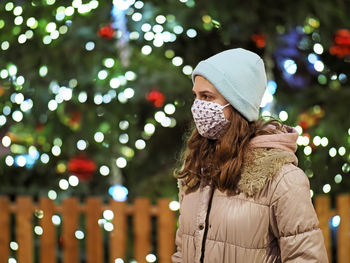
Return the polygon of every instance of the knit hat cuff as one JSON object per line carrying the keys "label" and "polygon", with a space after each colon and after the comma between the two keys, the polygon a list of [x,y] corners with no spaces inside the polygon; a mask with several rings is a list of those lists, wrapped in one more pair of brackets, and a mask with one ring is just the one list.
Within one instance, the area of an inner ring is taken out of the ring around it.
{"label": "knit hat cuff", "polygon": [[[259,108],[254,107],[252,104],[240,96],[240,94],[236,92],[235,84],[227,78],[225,73],[213,66],[209,63],[205,61],[201,61],[194,70],[192,74],[192,80],[194,84],[195,75],[200,75],[204,77],[214,85],[219,92],[227,101],[249,121],[254,121],[258,119],[259,113]],[[232,87],[229,89],[226,87]]]}

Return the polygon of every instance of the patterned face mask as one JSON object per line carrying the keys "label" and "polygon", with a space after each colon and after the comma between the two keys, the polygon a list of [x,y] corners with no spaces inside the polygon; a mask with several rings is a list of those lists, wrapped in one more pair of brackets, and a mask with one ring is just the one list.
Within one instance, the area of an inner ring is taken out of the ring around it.
{"label": "patterned face mask", "polygon": [[217,103],[195,99],[191,109],[195,124],[200,135],[209,139],[217,139],[221,137],[224,133],[229,122],[225,117],[222,109],[231,104],[227,104],[223,106]]}

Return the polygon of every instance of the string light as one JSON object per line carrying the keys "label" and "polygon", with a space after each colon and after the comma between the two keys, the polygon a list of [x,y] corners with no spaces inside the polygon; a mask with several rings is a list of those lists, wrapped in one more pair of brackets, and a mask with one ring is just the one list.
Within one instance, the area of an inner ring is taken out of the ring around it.
{"label": "string light", "polygon": [[288,74],[293,75],[296,73],[297,69],[297,65],[294,60],[290,59],[288,59],[283,62],[283,66],[285,70]]}
{"label": "string light", "polygon": [[149,55],[152,51],[152,47],[148,45],[144,45],[146,46],[143,46],[141,50],[142,54],[147,55]]}
{"label": "string light", "polygon": [[14,7],[14,4],[12,2],[8,2],[5,6],[5,10],[7,11],[11,11]]}
{"label": "string light", "polygon": [[131,71],[127,71],[125,74],[125,78],[129,81],[132,81],[136,79],[136,75],[135,72]]}
{"label": "string light", "polygon": [[186,33],[189,38],[193,38],[197,36],[197,31],[196,30],[191,28],[192,29],[188,29],[186,32]]}
{"label": "string light", "polygon": [[42,235],[43,234],[43,230],[41,226],[35,226],[34,229],[35,234],[38,235]]}
{"label": "string light", "polygon": [[58,146],[56,145],[52,147],[51,151],[54,156],[59,156],[61,153],[61,148]]}
{"label": "string light", "polygon": [[94,136],[94,140],[99,143],[101,143],[104,139],[104,134],[101,132],[96,132]]}
{"label": "string light", "polygon": [[68,180],[69,184],[74,187],[77,186],[78,186],[79,182],[79,180],[77,176],[73,175],[71,175]]}
{"label": "string light", "polygon": [[180,203],[177,201],[173,201],[169,203],[169,207],[171,209],[169,210],[176,211],[180,209]]}
{"label": "string light", "polygon": [[146,261],[151,263],[156,262],[157,258],[154,254],[148,254],[146,257]]}
{"label": "string light", "polygon": [[155,35],[155,39],[153,41],[153,45],[157,47],[160,47],[164,44],[163,35],[158,33]]}
{"label": "string light", "polygon": [[48,163],[50,158],[48,157],[50,156],[45,153],[44,153],[42,154],[40,159],[42,163],[47,164]]}
{"label": "string light", "polygon": [[177,56],[178,57],[174,57],[172,60],[172,62],[175,66],[179,66],[182,65],[183,61],[183,59],[182,58]]}
{"label": "string light", "polygon": [[282,111],[279,113],[279,117],[282,121],[286,121],[288,118],[288,113],[286,111]]}
{"label": "string light", "polygon": [[56,200],[57,198],[57,193],[53,190],[49,190],[48,193],[48,198],[52,200]]}
{"label": "string light", "polygon": [[91,41],[90,41],[86,43],[85,48],[86,50],[91,51],[95,48],[95,43]]}
{"label": "string light", "polygon": [[169,115],[170,115],[174,114],[176,109],[174,105],[172,104],[166,104],[164,107],[164,112]]}
{"label": "string light", "polygon": [[134,20],[136,22],[140,21],[142,18],[142,14],[138,12],[135,12],[132,16],[132,20]]}
{"label": "string light", "polygon": [[323,137],[321,140],[321,144],[324,148],[325,147],[328,145],[328,138],[327,137]]}
{"label": "string light", "polygon": [[146,32],[144,35],[144,39],[148,41],[152,41],[154,39],[155,35],[153,32]]}
{"label": "string light", "polygon": [[313,49],[315,53],[320,55],[321,54],[322,54],[324,50],[322,45],[318,43],[316,43],[315,45],[314,43]]}
{"label": "string light", "polygon": [[310,197],[311,199],[314,195],[314,192],[311,188],[310,190]]}
{"label": "string light", "polygon": [[325,193],[329,193],[331,190],[331,186],[329,184],[325,184],[323,187],[323,192]]}
{"label": "string light", "polygon": [[312,151],[312,148],[310,146],[306,146],[304,149],[304,154],[307,156],[311,155]]}
{"label": "string light", "polygon": [[119,185],[112,185],[109,189],[108,191],[110,195],[111,195],[114,200],[121,202],[123,202],[127,200],[128,190],[125,186]]}
{"label": "string light", "polygon": [[103,227],[104,227],[105,231],[106,231],[110,232],[114,230],[114,227],[112,223],[110,222],[106,222]]}
{"label": "string light", "polygon": [[121,85],[119,84],[121,84],[119,79],[117,78],[112,78],[109,83],[111,88],[116,89]]}
{"label": "string light", "polygon": [[141,1],[136,1],[134,5],[135,8],[137,9],[141,9],[144,5],[145,4]]}
{"label": "string light", "polygon": [[119,168],[125,168],[127,164],[127,163],[126,159],[123,157],[119,157],[118,159],[117,157],[116,164]]}
{"label": "string light", "polygon": [[324,70],[324,65],[322,61],[319,60],[314,63],[314,67],[316,71],[321,72]]}
{"label": "string light", "polygon": [[8,156],[5,158],[5,162],[7,166],[12,166],[14,163],[14,158],[12,156]]}
{"label": "string light", "polygon": [[51,221],[52,219],[52,223],[56,226],[59,226],[61,223],[61,219],[59,215],[53,215]]}
{"label": "string light", "polygon": [[85,236],[83,232],[84,231],[78,230],[75,232],[75,237],[80,240],[84,239]]}
{"label": "string light", "polygon": [[163,30],[164,29],[163,26],[162,26],[158,24],[157,24],[153,26],[152,30],[156,33],[161,33]]}
{"label": "string light", "polygon": [[18,249],[18,243],[14,241],[11,241],[10,243],[10,247],[13,251],[17,251]]}
{"label": "string light", "polygon": [[69,182],[65,179],[61,179],[59,182],[59,187],[63,190],[67,190],[69,187]]}
{"label": "string light", "polygon": [[146,142],[144,140],[140,139],[138,139],[135,143],[135,145],[136,149],[141,150],[143,150],[146,146]]}
{"label": "string light", "polygon": [[186,64],[183,68],[183,73],[186,75],[191,75],[193,71],[193,68],[191,66],[187,65]]}
{"label": "string light", "polygon": [[9,136],[5,135],[2,139],[2,143],[4,147],[9,147],[11,144],[11,140]]}
{"label": "string light", "polygon": [[102,94],[98,93],[96,95],[95,93],[94,99],[94,103],[97,105],[99,105],[103,103],[103,98]]}
{"label": "string light", "polygon": [[338,152],[340,156],[344,156],[346,152],[345,146],[344,148],[343,146],[339,148],[338,151]]}
{"label": "string light", "polygon": [[342,175],[341,174],[337,174],[334,178],[335,183],[339,184],[340,182],[341,184],[342,179]]}
{"label": "string light", "polygon": [[156,127],[151,123],[147,123],[144,128],[145,133],[149,135],[152,135],[155,131]]}
{"label": "string light", "polygon": [[110,171],[109,167],[105,165],[102,165],[99,170],[101,175],[105,176],[109,175]]}
{"label": "string light", "polygon": [[123,144],[126,144],[129,140],[129,138],[128,134],[124,133],[120,135],[119,138],[119,142]]}
{"label": "string light", "polygon": [[23,10],[24,9],[20,6],[18,6],[14,8],[13,13],[15,16],[18,16],[22,14]]}

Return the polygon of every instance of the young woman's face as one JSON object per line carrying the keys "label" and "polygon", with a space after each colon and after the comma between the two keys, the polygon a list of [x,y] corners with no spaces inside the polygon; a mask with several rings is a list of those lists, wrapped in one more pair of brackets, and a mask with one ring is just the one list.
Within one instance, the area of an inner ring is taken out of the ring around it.
{"label": "young woman's face", "polygon": [[[213,102],[217,103],[223,106],[229,103],[217,90],[208,80],[200,75],[195,76],[195,82],[192,90],[194,97],[194,99],[196,99]],[[228,106],[223,109],[223,111],[226,118],[227,120],[230,114],[229,106]]]}

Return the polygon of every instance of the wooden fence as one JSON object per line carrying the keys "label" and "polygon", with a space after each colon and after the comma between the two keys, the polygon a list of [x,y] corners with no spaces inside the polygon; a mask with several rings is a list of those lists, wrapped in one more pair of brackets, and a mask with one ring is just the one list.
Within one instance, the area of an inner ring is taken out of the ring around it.
{"label": "wooden fence", "polygon": [[[336,197],[336,209],[331,211],[331,201],[329,195],[321,195],[316,197],[314,203],[315,209],[319,219],[321,229],[325,240],[325,244],[327,251],[329,262],[346,263],[350,262],[350,194],[341,194]],[[340,216],[340,223],[337,230],[337,237],[336,244],[333,244],[336,248],[337,261],[333,260],[331,248],[332,244],[331,239],[331,230],[329,226],[329,219],[336,215]]]}
{"label": "wooden fence", "polygon": [[[86,263],[99,263],[106,262],[115,263],[118,258],[122,259],[125,257],[128,227],[127,222],[127,216],[132,215],[133,220],[134,250],[134,259],[139,263],[147,262],[146,257],[151,251],[151,217],[157,217],[157,262],[166,263],[171,262],[170,257],[174,250],[174,241],[176,221],[175,213],[169,209],[169,200],[160,199],[156,206],[152,206],[147,198],[137,198],[133,205],[127,205],[123,202],[110,201],[109,205],[104,205],[99,198],[90,197],[86,199],[86,204],[80,204],[76,198],[68,198],[63,201],[62,205],[58,205],[48,198],[41,198],[37,204],[33,203],[31,197],[18,197],[15,203],[10,203],[7,197],[0,197],[0,262],[8,262],[10,254],[11,220],[11,214],[15,214],[15,236],[18,246],[17,252],[17,263],[34,263],[34,241],[33,224],[34,214],[38,215],[38,220],[43,232],[40,238],[40,248],[38,254],[39,262],[46,263],[52,263],[57,262],[57,240],[62,240],[63,248],[63,263],[76,263],[81,262],[79,255],[79,241],[76,237],[76,232],[79,227],[79,214],[85,214],[86,236],[85,241]],[[110,223],[114,225],[114,230],[110,232],[108,243],[109,260],[105,260],[103,241],[103,232],[98,222],[104,210],[111,210],[114,216]],[[62,238],[58,239],[56,227],[52,221],[52,217],[59,213],[62,217]]]}
{"label": "wooden fence", "polygon": [[[156,206],[151,206],[149,200],[142,198],[137,198],[132,206],[121,202],[110,201],[106,206],[98,198],[88,197],[85,204],[80,204],[76,198],[66,198],[60,206],[47,198],[42,198],[35,205],[30,197],[18,197],[15,203],[11,203],[7,197],[0,197],[0,262],[7,262],[10,255],[9,243],[10,245],[11,228],[10,215],[16,215],[14,226],[16,233],[15,238],[18,244],[17,263],[33,263],[34,234],[33,229],[33,213],[39,213],[39,223],[43,231],[40,237],[40,247],[38,253],[39,262],[46,263],[52,263],[57,262],[57,230],[52,221],[52,216],[59,213],[63,219],[62,227],[63,263],[75,263],[80,262],[79,255],[79,241],[75,235],[78,225],[80,214],[85,214],[86,224],[85,230],[86,234],[85,242],[86,262],[91,263],[100,263],[105,262],[116,263],[115,259],[125,257],[127,243],[128,227],[127,217],[132,215],[134,259],[139,263],[146,262],[146,256],[152,251],[151,238],[152,234],[151,217],[157,217],[157,262],[163,263],[171,261],[170,257],[174,250],[174,244],[176,217],[174,212],[169,209],[169,200],[160,199]],[[328,253],[329,262],[350,263],[350,194],[344,194],[336,197],[336,209],[331,210],[330,197],[326,195],[315,197],[314,203],[325,241],[325,245]],[[108,249],[109,259],[105,260],[105,249],[103,243],[103,232],[98,222],[105,210],[113,210],[114,217],[110,220],[115,229],[109,234]],[[332,244],[331,236],[330,219],[336,215],[340,215],[340,223],[337,229],[337,238],[336,243]],[[332,256],[332,246],[336,248],[337,261]]]}

